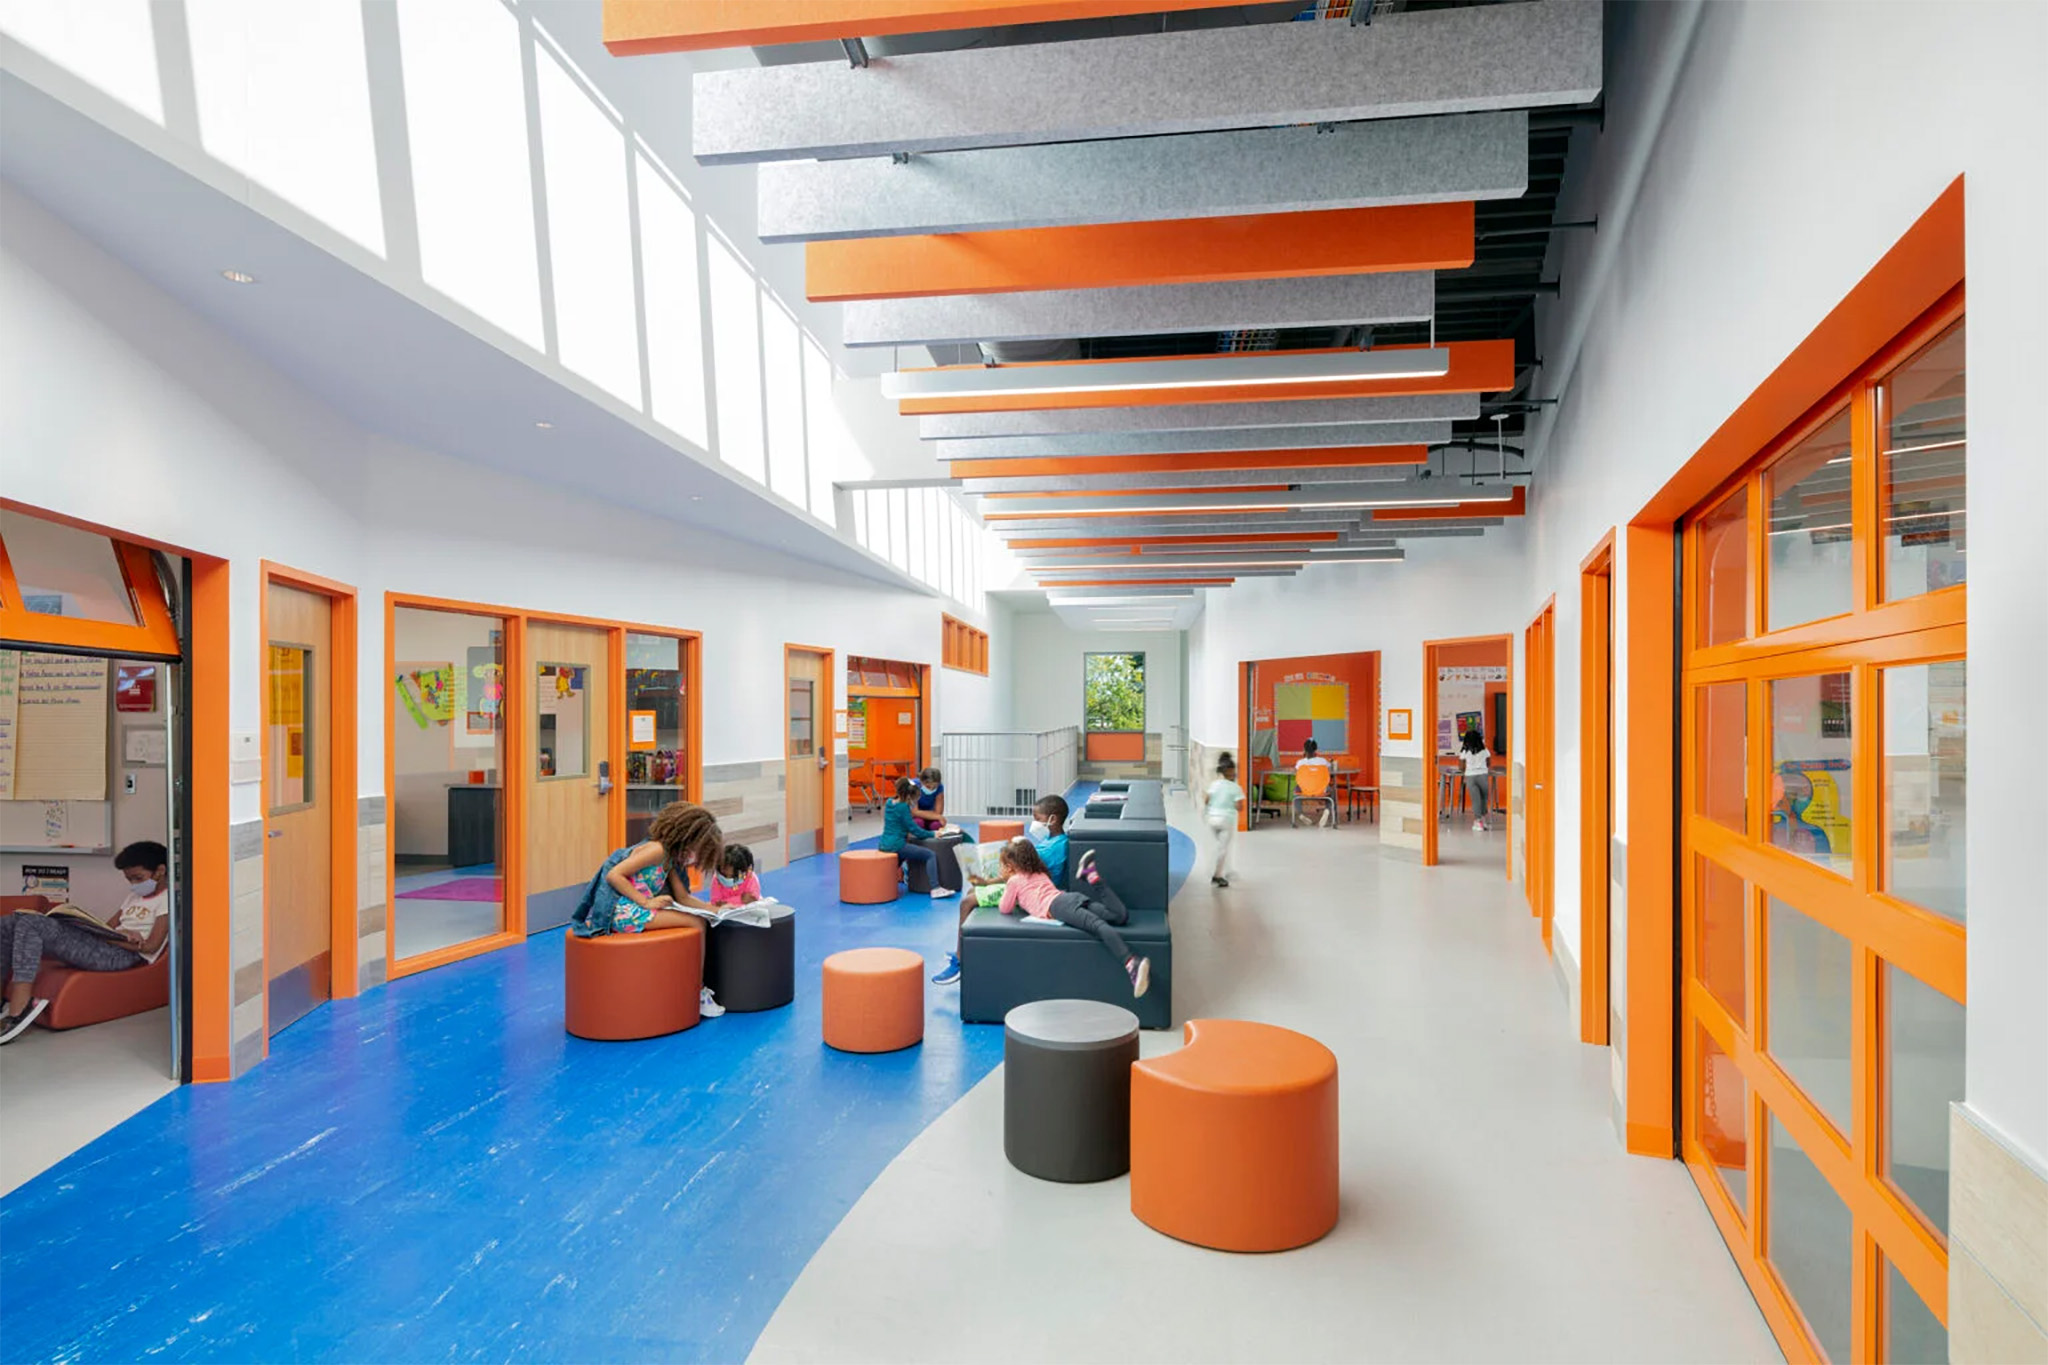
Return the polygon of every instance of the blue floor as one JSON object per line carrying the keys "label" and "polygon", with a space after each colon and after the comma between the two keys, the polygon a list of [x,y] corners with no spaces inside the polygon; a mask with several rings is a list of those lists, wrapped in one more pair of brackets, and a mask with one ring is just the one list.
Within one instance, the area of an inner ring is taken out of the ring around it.
{"label": "blue floor", "polygon": [[[0,1201],[0,1357],[8,1361],[169,1359],[282,1360],[740,1360],[815,1249],[887,1162],[1001,1060],[1001,1029],[960,1024],[955,990],[931,986],[925,1043],[899,1054],[852,1057],[822,1047],[815,982],[829,953],[870,943],[911,947],[936,965],[954,944],[957,902],[911,897],[878,908],[839,905],[833,859],[817,857],[763,877],[768,893],[799,907],[798,1000],[787,1010],[723,1016],[677,1036],[626,1044],[586,1043],[562,1032],[562,934],[416,976],[319,1010],[272,1040],[271,1058],[235,1084],[183,1087]],[[1169,856],[1176,891],[1193,864],[1193,843],[1174,832]]]}

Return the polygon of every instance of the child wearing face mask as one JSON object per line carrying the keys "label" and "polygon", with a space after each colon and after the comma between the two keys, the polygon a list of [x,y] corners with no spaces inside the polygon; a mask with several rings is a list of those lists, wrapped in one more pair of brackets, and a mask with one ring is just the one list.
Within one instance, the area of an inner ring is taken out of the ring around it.
{"label": "child wearing face mask", "polygon": [[1026,836],[1038,854],[1045,870],[1057,887],[1064,889],[1067,885],[1067,838],[1065,827],[1071,808],[1062,796],[1046,796],[1033,807],[1034,818],[1027,827]]}
{"label": "child wearing face mask", "polygon": [[0,1017],[0,1045],[14,1041],[45,1011],[49,1001],[30,997],[44,955],[85,971],[119,971],[155,962],[163,952],[169,935],[168,850],[160,842],[142,841],[124,847],[115,857],[115,866],[130,884],[130,892],[114,915],[102,923],[71,906],[72,915],[54,916],[22,912],[0,918],[0,969],[6,972],[5,1008]]}
{"label": "child wearing face mask", "polygon": [[753,903],[763,898],[751,850],[743,844],[727,843],[724,847],[717,867],[706,887],[708,900],[712,906],[722,908]]}
{"label": "child wearing face mask", "polygon": [[[1062,796],[1047,796],[1036,804],[1024,839],[1036,855],[1037,871],[1050,879],[1056,891],[1065,889],[1068,839],[1064,828],[1071,808]],[[1006,852],[1002,876],[990,878],[969,875],[967,879],[976,893],[963,900],[960,913],[962,925],[975,908],[993,908],[999,901],[991,903],[980,894],[984,889],[1004,887],[1013,874]],[[961,968],[957,948],[931,980],[936,984],[952,984],[960,980]]]}
{"label": "child wearing face mask", "polygon": [[918,775],[915,802],[915,822],[920,828],[937,832],[945,826],[945,791],[940,770],[935,767],[927,767]]}

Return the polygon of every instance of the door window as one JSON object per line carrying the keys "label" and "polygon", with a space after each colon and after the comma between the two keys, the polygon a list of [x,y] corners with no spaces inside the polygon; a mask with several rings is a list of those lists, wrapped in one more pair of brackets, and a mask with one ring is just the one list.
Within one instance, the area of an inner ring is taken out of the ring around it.
{"label": "door window", "polygon": [[313,805],[313,712],[309,701],[313,680],[314,650],[306,646],[271,642],[267,648],[268,725],[272,728],[268,750],[271,805],[268,814],[278,815]]}
{"label": "door window", "polygon": [[544,779],[587,777],[592,743],[589,729],[588,666],[570,663],[542,662],[537,665],[536,696],[538,731],[536,758],[538,776]]}

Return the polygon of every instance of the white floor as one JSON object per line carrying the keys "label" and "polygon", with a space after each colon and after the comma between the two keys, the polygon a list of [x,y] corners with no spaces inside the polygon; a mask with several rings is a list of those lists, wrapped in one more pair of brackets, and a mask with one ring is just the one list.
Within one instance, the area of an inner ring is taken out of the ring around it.
{"label": "white floor", "polygon": [[[1265,1257],[1210,1252],[1155,1234],[1130,1216],[1126,1180],[1067,1187],[1026,1178],[1003,1160],[1000,1068],[903,1152],[856,1204],[800,1277],[755,1346],[755,1361],[1153,1360],[1332,1361],[1774,1361],[1781,1357],[1681,1165],[1625,1156],[1608,1121],[1607,1053],[1576,1043],[1561,991],[1518,888],[1500,873],[1503,834],[1457,837],[1455,864],[1432,870],[1380,858],[1373,825],[1321,830],[1268,826],[1238,838],[1236,884],[1212,889],[1206,851],[1174,909],[1177,1017],[1232,1016],[1280,1023],[1322,1038],[1340,1057],[1344,1206],[1338,1229],[1313,1247]],[[1147,1053],[1178,1046],[1177,1035],[1145,1034]],[[1191,828],[1183,796],[1171,805],[1176,824]]]}
{"label": "white floor", "polygon": [[160,1009],[79,1029],[55,1032],[36,1027],[0,1050],[0,1195],[12,1190],[176,1088],[171,1072],[169,1010]]}

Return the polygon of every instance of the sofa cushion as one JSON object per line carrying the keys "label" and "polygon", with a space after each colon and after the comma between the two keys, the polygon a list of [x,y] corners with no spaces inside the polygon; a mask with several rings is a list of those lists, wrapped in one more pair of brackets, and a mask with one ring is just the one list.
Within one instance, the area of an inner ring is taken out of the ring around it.
{"label": "sofa cushion", "polygon": [[1137,1014],[1143,1027],[1155,1029],[1172,1027],[1172,941],[1164,911],[1133,911],[1130,924],[1118,928],[1133,952],[1151,959],[1151,986],[1145,998],[1133,1000],[1127,975],[1091,934],[1056,923],[1028,923],[992,910],[975,910],[961,928],[961,1019],[969,1023],[999,1023],[1015,1005],[1050,999],[1085,999],[1123,1006]]}

